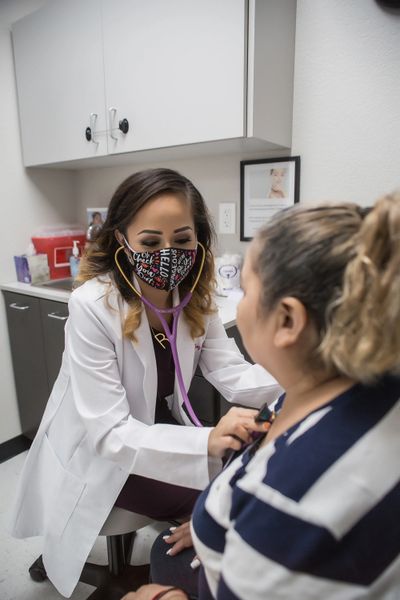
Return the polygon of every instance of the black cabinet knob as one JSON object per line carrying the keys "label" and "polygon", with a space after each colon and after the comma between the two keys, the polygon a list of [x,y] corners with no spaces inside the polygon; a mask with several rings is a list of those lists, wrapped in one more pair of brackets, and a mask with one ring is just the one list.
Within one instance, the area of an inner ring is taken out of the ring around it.
{"label": "black cabinet knob", "polygon": [[119,121],[119,130],[121,130],[121,132],[125,134],[128,133],[129,129],[129,123],[127,119],[125,118]]}
{"label": "black cabinet knob", "polygon": [[87,141],[91,141],[92,137],[91,127],[87,127],[85,131],[85,136]]}

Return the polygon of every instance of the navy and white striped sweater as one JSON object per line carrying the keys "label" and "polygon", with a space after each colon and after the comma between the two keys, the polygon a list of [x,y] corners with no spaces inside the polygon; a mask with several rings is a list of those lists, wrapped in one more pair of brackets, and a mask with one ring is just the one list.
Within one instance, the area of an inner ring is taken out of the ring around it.
{"label": "navy and white striped sweater", "polygon": [[251,447],[230,464],[210,485],[199,498],[192,518],[192,530],[195,547],[203,565],[200,577],[200,599],[215,598],[219,600],[275,600],[292,598],[298,600],[355,599],[400,600],[400,380],[387,376],[375,387],[366,387],[358,384],[309,415],[271,443],[260,448],[252,457]]}

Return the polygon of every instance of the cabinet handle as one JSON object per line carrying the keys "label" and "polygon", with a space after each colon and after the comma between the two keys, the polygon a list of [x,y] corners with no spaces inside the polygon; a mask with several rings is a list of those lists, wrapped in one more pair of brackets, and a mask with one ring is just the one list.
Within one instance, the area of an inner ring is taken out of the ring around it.
{"label": "cabinet handle", "polygon": [[51,313],[47,313],[49,314],[47,316],[50,318],[64,321],[68,319],[68,315],[60,315],[55,312]]}
{"label": "cabinet handle", "polygon": [[86,128],[85,132],[85,136],[87,140],[87,141],[91,141],[96,144],[100,143],[95,139],[96,131],[96,122],[98,115],[97,113],[91,113],[90,116],[90,122],[89,127]]}
{"label": "cabinet handle", "polygon": [[118,141],[118,137],[113,134],[114,124],[116,114],[117,110],[115,107],[111,107],[108,109],[109,119],[109,134],[112,140]]}
{"label": "cabinet handle", "polygon": [[118,141],[118,137],[112,133],[117,129],[125,135],[129,132],[129,121],[125,118],[119,121],[118,128],[114,126],[116,114],[117,114],[117,110],[115,107],[111,107],[108,109],[109,121],[109,135],[114,141]]}
{"label": "cabinet handle", "polygon": [[127,134],[129,130],[129,121],[125,118],[119,121],[119,129],[123,134]]}
{"label": "cabinet handle", "polygon": [[9,304],[9,307],[18,310],[26,310],[30,308],[30,306],[24,306],[18,305],[18,304],[14,302],[14,303]]}

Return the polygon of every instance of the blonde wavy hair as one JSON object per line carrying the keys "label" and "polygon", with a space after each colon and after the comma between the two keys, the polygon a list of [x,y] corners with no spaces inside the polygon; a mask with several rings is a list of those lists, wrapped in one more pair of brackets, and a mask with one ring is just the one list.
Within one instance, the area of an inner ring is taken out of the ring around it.
{"label": "blonde wavy hair", "polygon": [[279,214],[270,224],[259,232],[256,239],[257,258],[252,263],[262,282],[261,310],[268,311],[284,296],[295,297],[303,303],[319,334],[319,343],[310,359],[310,365],[348,376],[354,380],[366,383],[374,382],[385,373],[400,374],[400,192],[381,197],[372,208],[364,208],[352,203],[288,209]]}
{"label": "blonde wavy hair", "polygon": [[[205,316],[216,311],[212,297],[215,286],[213,254],[211,250],[215,235],[209,212],[201,195],[192,182],[174,170],[158,168],[145,170],[135,173],[122,182],[115,192],[110,202],[107,217],[99,235],[86,253],[81,262],[79,274],[76,281],[79,285],[90,279],[107,274],[111,276],[110,291],[114,285],[129,305],[129,310],[123,325],[123,335],[136,342],[135,332],[140,324],[143,307],[142,303],[125,281],[115,264],[114,255],[120,245],[114,235],[117,230],[124,234],[137,213],[148,201],[165,194],[172,194],[186,199],[191,205],[197,238],[203,245],[206,253],[204,265],[201,275],[190,301],[183,311],[190,328],[192,339],[205,333]],[[201,252],[198,252],[193,269],[179,286],[180,296],[184,297],[194,283],[201,261]],[[132,279],[133,270],[124,252],[120,252],[118,259],[126,275]]]}

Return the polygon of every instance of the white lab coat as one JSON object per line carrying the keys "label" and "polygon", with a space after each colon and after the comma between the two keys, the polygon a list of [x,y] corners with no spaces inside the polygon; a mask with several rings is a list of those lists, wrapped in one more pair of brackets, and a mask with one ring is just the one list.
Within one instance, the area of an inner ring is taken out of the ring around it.
{"label": "white lab coat", "polygon": [[[210,428],[183,427],[179,425],[154,424],[157,383],[157,372],[152,338],[145,311],[136,334],[138,342],[134,343],[123,336],[121,325],[129,307],[107,277],[88,281],[72,293],[69,303],[70,316],[66,325],[66,342],[61,369],[48,402],[40,427],[29,452],[21,477],[12,519],[12,534],[17,537],[44,536],[43,561],[49,578],[64,597],[70,597],[89,553],[129,474],[136,474],[196,489],[203,489],[220,466],[216,459],[207,459],[207,445]],[[282,391],[275,380],[258,365],[251,366],[245,362],[234,341],[228,337],[217,314],[207,318],[205,335],[193,340],[183,314],[178,323],[178,349],[186,390],[199,363],[203,374],[227,400],[254,407],[275,400]],[[169,400],[173,415],[181,424],[192,425],[182,408],[179,389],[175,381],[175,393]],[[174,304],[179,301],[178,293],[174,292]]]}

